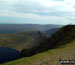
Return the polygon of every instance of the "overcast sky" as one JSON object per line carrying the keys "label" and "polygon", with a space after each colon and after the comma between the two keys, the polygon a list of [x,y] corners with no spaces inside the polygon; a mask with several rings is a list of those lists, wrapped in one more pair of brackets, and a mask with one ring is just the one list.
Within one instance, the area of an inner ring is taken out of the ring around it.
{"label": "overcast sky", "polygon": [[4,24],[9,23],[16,23],[21,24],[19,23],[23,24],[26,23],[41,24],[65,24],[74,23],[75,25],[75,0],[0,0],[0,23]]}

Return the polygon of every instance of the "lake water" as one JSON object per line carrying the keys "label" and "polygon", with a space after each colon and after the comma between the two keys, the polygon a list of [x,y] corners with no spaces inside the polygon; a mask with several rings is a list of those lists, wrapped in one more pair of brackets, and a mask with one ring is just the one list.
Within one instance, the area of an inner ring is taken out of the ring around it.
{"label": "lake water", "polygon": [[2,63],[10,61],[15,60],[19,58],[20,58],[20,52],[14,49],[5,47],[0,47],[0,63]]}

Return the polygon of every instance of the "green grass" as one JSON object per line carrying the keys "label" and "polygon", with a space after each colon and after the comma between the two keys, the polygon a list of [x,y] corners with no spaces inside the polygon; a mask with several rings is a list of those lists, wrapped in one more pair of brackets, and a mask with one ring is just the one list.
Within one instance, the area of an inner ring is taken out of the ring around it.
{"label": "green grass", "polygon": [[2,64],[0,64],[1,65],[60,65],[58,62],[59,58],[66,60],[73,60],[75,57],[74,53],[75,55],[75,40],[71,42],[56,49],[49,50],[45,52],[35,55],[31,57],[22,58],[14,61],[9,62]]}

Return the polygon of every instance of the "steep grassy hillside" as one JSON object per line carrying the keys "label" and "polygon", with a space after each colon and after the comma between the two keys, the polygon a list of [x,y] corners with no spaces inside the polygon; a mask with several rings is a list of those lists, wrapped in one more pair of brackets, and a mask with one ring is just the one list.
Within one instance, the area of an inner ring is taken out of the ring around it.
{"label": "steep grassy hillside", "polygon": [[49,38],[45,40],[37,46],[30,49],[26,49],[22,50],[22,55],[25,56],[31,56],[38,53],[46,51],[50,49],[53,49],[58,47],[62,45],[64,45],[70,42],[74,39],[75,39],[75,25],[68,25],[63,27],[55,33]]}
{"label": "steep grassy hillside", "polygon": [[0,34],[0,47],[5,47],[14,48],[18,50],[22,50],[24,48],[29,48],[35,46],[39,45],[37,44],[39,43],[44,39],[46,38],[45,35],[44,35],[40,32],[35,32],[25,33],[24,31],[24,33],[10,34]]}
{"label": "steep grassy hillside", "polygon": [[[22,58],[18,60],[13,61],[2,64],[0,64],[1,65],[60,65],[59,62],[60,57],[62,60],[74,60],[75,58],[75,39],[71,41],[71,42],[61,46],[59,48],[50,50],[47,51],[33,56],[31,57]],[[74,65],[73,63],[72,65]],[[66,63],[66,65],[67,65],[67,64]]]}
{"label": "steep grassy hillside", "polygon": [[[65,44],[73,40],[74,38],[75,40],[75,25],[68,25],[61,28],[61,29],[56,32],[49,38],[42,43],[40,44],[39,48],[44,49],[44,48],[49,49],[55,48]],[[43,46],[42,47],[42,45],[43,45]]]}

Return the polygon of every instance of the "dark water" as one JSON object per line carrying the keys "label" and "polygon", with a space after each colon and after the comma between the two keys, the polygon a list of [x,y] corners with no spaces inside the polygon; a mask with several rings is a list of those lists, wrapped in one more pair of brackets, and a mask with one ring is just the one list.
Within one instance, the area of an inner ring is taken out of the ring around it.
{"label": "dark water", "polygon": [[0,47],[0,63],[2,63],[10,61],[15,60],[19,58],[20,58],[20,52],[14,49],[9,48],[5,47]]}

